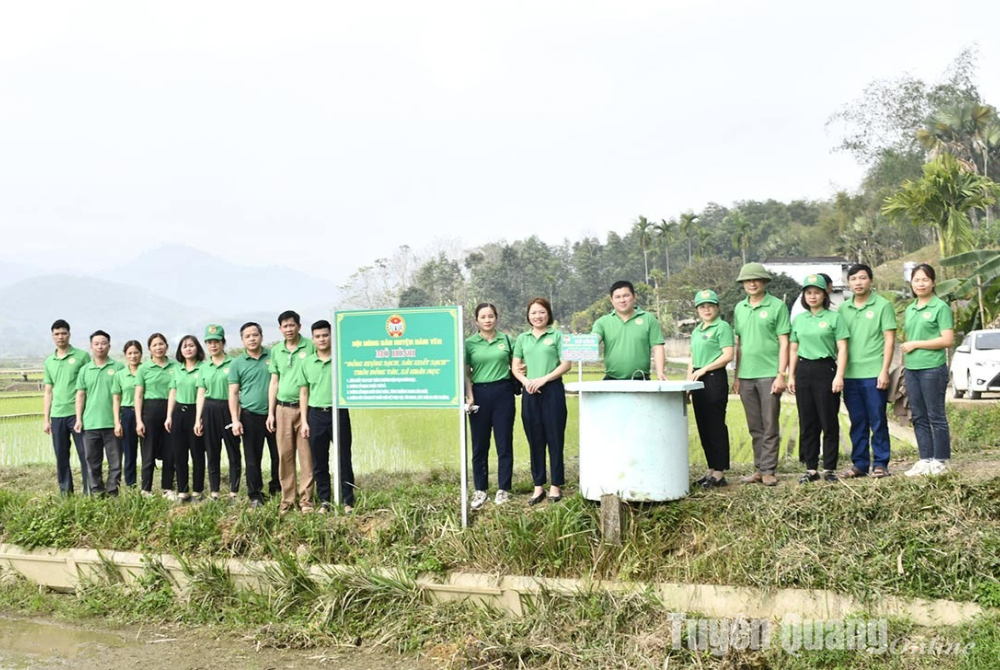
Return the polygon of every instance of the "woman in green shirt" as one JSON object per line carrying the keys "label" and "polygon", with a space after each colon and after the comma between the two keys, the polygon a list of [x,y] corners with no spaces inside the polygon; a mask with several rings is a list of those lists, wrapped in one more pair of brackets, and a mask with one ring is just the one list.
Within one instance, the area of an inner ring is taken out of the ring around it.
{"label": "woman in green shirt", "polygon": [[494,502],[499,505],[508,502],[512,481],[513,459],[513,426],[515,415],[514,389],[510,363],[513,353],[513,343],[509,337],[497,331],[497,310],[491,303],[480,303],[474,311],[479,332],[465,340],[465,362],[467,367],[466,392],[472,443],[472,461],[475,490],[470,507],[478,510],[487,501],[488,475],[488,460],[491,432],[496,441],[498,468],[498,490]]}
{"label": "woman in green shirt", "polygon": [[117,372],[112,383],[114,425],[114,432],[121,442],[123,475],[126,486],[134,487],[136,483],[136,463],[138,447],[138,436],[136,430],[135,393],[136,377],[142,356],[142,346],[137,340],[129,340],[124,347],[126,366]]}
{"label": "woman in green shirt", "polygon": [[936,276],[933,267],[927,264],[920,264],[912,271],[910,285],[916,299],[906,308],[904,324],[906,341],[900,345],[904,358],[906,392],[909,398],[913,424],[920,460],[906,472],[906,476],[937,475],[947,471],[947,461],[950,457],[950,429],[945,409],[945,400],[948,377],[946,349],[954,342],[953,317],[949,306],[935,295]]}
{"label": "woman in green shirt", "polygon": [[204,486],[206,460],[204,442],[200,433],[202,428],[196,425],[196,403],[199,392],[198,382],[203,370],[205,355],[201,344],[194,335],[186,335],[181,339],[175,357],[180,365],[172,377],[165,426],[171,437],[171,442],[177,478],[177,500],[187,503],[191,498],[188,492],[189,478],[188,457],[192,458],[193,466],[192,488],[196,501],[201,499]]}
{"label": "woman in green shirt", "polygon": [[848,327],[836,312],[830,310],[830,298],[826,291],[826,282],[822,276],[812,274],[806,278],[800,300],[806,311],[798,314],[793,321],[790,337],[789,374],[788,390],[795,395],[799,418],[799,457],[806,467],[806,473],[798,480],[802,485],[819,480],[821,476],[818,470],[822,433],[823,480],[835,483],[838,479],[836,474],[839,452],[839,408],[847,357]]}
{"label": "woman in green shirt", "polygon": [[729,385],[726,367],[733,359],[735,342],[732,327],[719,317],[718,296],[713,290],[701,290],[695,296],[695,305],[702,322],[691,334],[691,361],[688,367],[688,380],[701,381],[705,388],[690,393],[700,439],[709,471],[695,483],[707,489],[728,485],[723,472],[729,469],[730,445],[726,417],[728,401]]}
{"label": "woman in green shirt", "polygon": [[174,489],[174,469],[172,451],[165,425],[167,414],[167,404],[172,376],[178,365],[167,357],[168,344],[164,334],[154,333],[148,339],[147,344],[151,359],[139,365],[136,377],[135,395],[136,431],[141,441],[140,449],[142,458],[141,477],[141,495],[151,495],[152,482],[156,459],[162,461],[161,478],[161,487],[165,494]]}
{"label": "woman in green shirt", "polygon": [[[546,298],[531,299],[525,316],[532,329],[519,335],[514,346],[511,371],[523,385],[522,404],[522,422],[529,446],[530,459],[534,490],[528,505],[538,504],[548,496],[549,502],[559,502],[562,498],[561,488],[564,484],[564,440],[567,417],[567,408],[562,377],[572,364],[561,359],[562,335],[554,330],[551,304]],[[546,480],[546,445],[548,449],[552,477],[550,490],[547,495],[544,487]]]}

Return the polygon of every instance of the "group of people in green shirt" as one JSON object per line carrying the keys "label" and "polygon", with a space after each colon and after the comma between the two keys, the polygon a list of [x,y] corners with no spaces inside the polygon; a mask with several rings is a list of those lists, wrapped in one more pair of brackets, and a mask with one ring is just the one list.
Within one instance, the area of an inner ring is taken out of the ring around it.
{"label": "group of people in green shirt", "polygon": [[[754,472],[740,479],[745,484],[777,485],[780,399],[785,390],[795,395],[799,421],[799,457],[807,469],[798,481],[803,484],[825,479],[889,476],[890,444],[887,420],[889,373],[895,347],[897,324],[893,304],[872,291],[873,271],[867,264],[850,265],[847,275],[852,297],[834,311],[829,300],[830,280],[819,273],[806,277],[800,299],[803,310],[792,321],[785,303],[766,292],[771,276],[761,263],[746,263],[737,278],[748,296],[735,306],[733,328],[719,317],[718,296],[711,290],[699,291],[694,298],[701,322],[693,331],[688,379],[704,382],[704,388],[690,394],[709,471],[696,483],[707,489],[726,485],[725,472],[729,467],[729,439],[725,421],[729,387],[725,366],[735,360],[733,391],[741,397],[753,446]],[[911,287],[915,298],[905,311],[906,341],[900,346],[920,460],[906,472],[909,477],[944,473],[950,454],[950,434],[944,407],[948,375],[946,349],[953,344],[953,320],[949,306],[934,295],[935,270],[924,263],[912,270]],[[851,419],[851,466],[837,475],[841,394]]]}
{"label": "group of people in green shirt", "polygon": [[[180,339],[173,361],[169,359],[167,337],[157,332],[146,340],[151,359],[143,362],[142,343],[132,339],[124,345],[125,365],[110,358],[111,336],[100,329],[90,336],[90,354],[70,345],[70,326],[64,319],[53,322],[51,332],[57,350],[44,361],[44,431],[52,435],[60,491],[66,495],[75,491],[70,464],[70,443],[75,443],[80,462],[83,493],[117,495],[123,473],[125,486],[136,486],[137,457],[141,455],[140,491],[151,496],[156,461],[161,463],[161,489],[166,497],[182,502],[204,499],[206,465],[210,499],[221,499],[221,453],[224,446],[229,464],[229,499],[237,498],[244,462],[248,497],[253,508],[263,505],[265,493],[261,468],[265,443],[270,451],[271,475],[268,494],[281,494],[280,512],[284,514],[297,507],[303,512],[327,512],[332,508],[328,450],[333,439],[333,413],[330,322],[323,320],[312,323],[312,341],[300,336],[300,316],[290,309],[277,317],[283,341],[270,350],[264,349],[262,327],[256,322],[245,323],[240,330],[244,352],[234,358],[225,352],[225,331],[221,325],[207,325],[202,343],[191,334]],[[348,410],[340,409],[337,415],[340,454],[341,496],[345,511],[351,512],[354,502],[354,478],[351,463],[351,428]],[[105,459],[108,464],[107,480],[102,469]],[[302,476],[296,475],[296,456]]]}

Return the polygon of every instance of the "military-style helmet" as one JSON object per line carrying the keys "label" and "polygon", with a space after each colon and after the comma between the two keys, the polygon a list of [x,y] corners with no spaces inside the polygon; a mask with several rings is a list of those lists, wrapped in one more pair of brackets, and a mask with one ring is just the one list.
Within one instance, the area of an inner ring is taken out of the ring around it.
{"label": "military-style helmet", "polygon": [[738,283],[741,282],[754,279],[771,281],[772,277],[762,264],[757,262],[752,262],[744,265],[741,270],[736,280]]}

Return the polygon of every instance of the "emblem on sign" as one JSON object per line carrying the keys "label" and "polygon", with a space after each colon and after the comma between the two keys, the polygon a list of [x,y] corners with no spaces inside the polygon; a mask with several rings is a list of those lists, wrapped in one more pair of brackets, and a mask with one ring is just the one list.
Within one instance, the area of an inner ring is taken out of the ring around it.
{"label": "emblem on sign", "polygon": [[402,337],[405,332],[406,327],[405,320],[399,315],[391,315],[386,322],[386,328],[387,334],[391,337]]}

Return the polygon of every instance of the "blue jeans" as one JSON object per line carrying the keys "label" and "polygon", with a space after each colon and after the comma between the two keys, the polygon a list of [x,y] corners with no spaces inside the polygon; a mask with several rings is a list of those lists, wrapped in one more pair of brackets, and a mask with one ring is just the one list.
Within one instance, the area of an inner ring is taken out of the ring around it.
{"label": "blue jeans", "polygon": [[887,420],[888,389],[877,389],[877,377],[864,379],[845,379],[843,397],[851,422],[850,434],[852,445],[851,459],[855,467],[864,472],[868,472],[873,458],[875,466],[887,467],[890,459],[890,437]]}
{"label": "blue jeans", "polygon": [[931,459],[944,460],[950,458],[950,432],[945,409],[946,388],[948,381],[948,369],[946,364],[932,369],[915,370],[907,369],[905,373],[905,387],[909,398],[913,425],[916,436],[919,455],[921,459]]}

